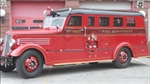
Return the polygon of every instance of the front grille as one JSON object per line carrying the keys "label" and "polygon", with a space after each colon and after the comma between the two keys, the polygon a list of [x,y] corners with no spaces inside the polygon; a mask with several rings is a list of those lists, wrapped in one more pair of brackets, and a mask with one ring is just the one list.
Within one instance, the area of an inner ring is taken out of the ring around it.
{"label": "front grille", "polygon": [[9,44],[9,40],[10,42],[12,38],[12,35],[8,34],[8,36],[7,34],[4,40],[4,44],[3,49],[2,56],[5,56],[10,52],[11,48]]}
{"label": "front grille", "polygon": [[50,43],[50,38],[20,38],[19,40],[19,44],[32,43],[38,44],[41,45],[49,45]]}

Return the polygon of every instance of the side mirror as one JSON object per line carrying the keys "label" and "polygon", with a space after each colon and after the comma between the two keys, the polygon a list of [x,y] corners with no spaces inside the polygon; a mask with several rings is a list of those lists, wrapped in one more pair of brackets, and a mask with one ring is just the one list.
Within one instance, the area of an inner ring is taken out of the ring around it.
{"label": "side mirror", "polygon": [[60,28],[58,24],[56,27],[59,33],[60,29],[59,31]]}
{"label": "side mirror", "polygon": [[56,27],[58,30],[60,28],[58,24]]}

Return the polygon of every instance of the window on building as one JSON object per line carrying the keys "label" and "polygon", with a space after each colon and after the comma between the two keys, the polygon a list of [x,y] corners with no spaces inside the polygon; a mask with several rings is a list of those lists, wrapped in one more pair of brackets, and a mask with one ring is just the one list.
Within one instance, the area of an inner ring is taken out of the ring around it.
{"label": "window on building", "polygon": [[114,19],[114,26],[123,26],[123,18],[118,17],[120,18],[116,17]]}
{"label": "window on building", "polygon": [[25,20],[19,19],[15,20],[15,23],[25,23]]}
{"label": "window on building", "polygon": [[29,28],[26,26],[20,26],[14,27],[13,25],[12,30],[27,30]]}
{"label": "window on building", "polygon": [[100,17],[99,20],[99,26],[109,26],[109,20],[110,22],[109,17]]}
{"label": "window on building", "polygon": [[81,26],[82,24],[82,17],[80,16],[73,16],[69,19],[68,26]]}
{"label": "window on building", "polygon": [[131,27],[134,26],[135,26],[135,19],[133,18],[127,18],[127,26],[130,26],[128,27],[132,26]]}
{"label": "window on building", "polygon": [[43,20],[33,20],[33,23],[43,23]]}
{"label": "window on building", "polygon": [[95,17],[92,16],[88,17],[88,26],[94,26],[94,18]]}

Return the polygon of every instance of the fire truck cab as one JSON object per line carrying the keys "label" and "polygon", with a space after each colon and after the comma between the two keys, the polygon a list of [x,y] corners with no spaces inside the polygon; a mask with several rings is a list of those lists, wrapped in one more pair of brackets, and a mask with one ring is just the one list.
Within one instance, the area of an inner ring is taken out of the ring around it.
{"label": "fire truck cab", "polygon": [[32,78],[38,76],[41,72],[44,64],[47,66],[51,66],[71,64],[86,63],[97,63],[102,60],[112,60],[115,67],[122,68],[126,68],[130,63],[132,57],[136,58],[139,57],[149,56],[147,36],[145,26],[144,18],[143,14],[138,12],[120,11],[99,10],[97,9],[87,9],[75,8],[73,9],[69,8],[61,9],[54,11],[50,8],[48,8],[48,11],[43,12],[46,14],[45,21],[43,27],[38,29],[24,30],[17,30],[13,31],[11,30],[7,32],[4,40],[0,42],[1,44],[0,56],[1,56],[0,62],[1,64],[1,71],[6,72],[10,72],[16,68],[18,73],[25,78]]}

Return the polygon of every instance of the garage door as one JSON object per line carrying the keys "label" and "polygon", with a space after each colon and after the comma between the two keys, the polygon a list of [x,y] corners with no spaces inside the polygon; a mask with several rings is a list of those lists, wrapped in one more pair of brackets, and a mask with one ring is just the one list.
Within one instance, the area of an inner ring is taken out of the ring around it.
{"label": "garage door", "polygon": [[60,2],[62,1],[56,2],[53,1],[52,3],[51,1],[47,2],[38,2],[34,1],[36,2],[32,1],[34,2],[11,2],[12,4],[11,10],[12,20],[12,29],[14,30],[27,29],[31,29],[38,28],[39,25],[43,25],[45,15],[43,13],[44,10],[46,10],[47,6],[51,6],[55,11],[55,9],[64,8],[65,6],[65,2]]}
{"label": "garage door", "polygon": [[85,2],[80,2],[80,8],[88,8],[101,9],[114,10],[131,10],[131,2],[95,2],[87,1]]}

